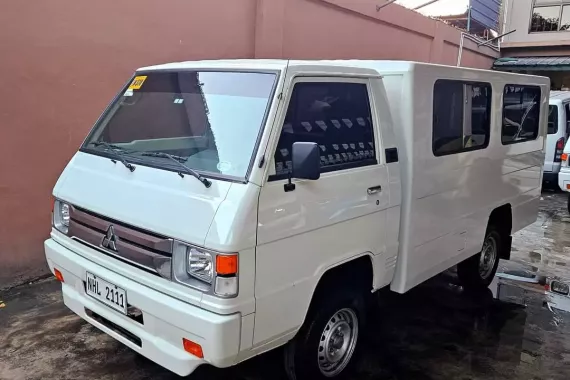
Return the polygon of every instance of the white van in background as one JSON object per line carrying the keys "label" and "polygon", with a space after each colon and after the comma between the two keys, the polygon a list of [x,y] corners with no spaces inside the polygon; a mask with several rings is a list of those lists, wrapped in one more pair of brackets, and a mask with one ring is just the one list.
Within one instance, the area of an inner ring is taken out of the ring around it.
{"label": "white van in background", "polygon": [[543,181],[547,184],[553,184],[558,185],[558,175],[560,171],[561,163],[561,157],[568,135],[570,116],[569,106],[570,102],[570,91],[550,91],[547,137],[545,147],[545,161],[543,171]]}
{"label": "white van in background", "polygon": [[230,60],[173,63],[139,69],[108,107],[55,184],[52,237],[45,242],[47,263],[61,283],[64,303],[82,318],[142,355],[180,375],[187,375],[205,363],[224,368],[284,345],[285,368],[291,379],[329,379],[348,374],[365,331],[366,307],[372,293],[385,287],[401,294],[458,263],[458,277],[467,289],[485,289],[494,277],[500,258],[509,259],[512,234],[536,221],[540,197],[550,82],[549,78],[411,62],[361,61]]}

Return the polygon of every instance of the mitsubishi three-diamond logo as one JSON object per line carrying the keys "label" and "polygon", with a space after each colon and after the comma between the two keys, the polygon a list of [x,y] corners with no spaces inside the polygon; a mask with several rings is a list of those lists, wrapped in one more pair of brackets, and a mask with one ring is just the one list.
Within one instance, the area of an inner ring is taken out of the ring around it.
{"label": "mitsubishi three-diamond logo", "polygon": [[119,239],[118,238],[115,234],[113,225],[110,225],[107,230],[106,234],[101,243],[101,246],[108,249],[116,252],[117,250],[117,243]]}

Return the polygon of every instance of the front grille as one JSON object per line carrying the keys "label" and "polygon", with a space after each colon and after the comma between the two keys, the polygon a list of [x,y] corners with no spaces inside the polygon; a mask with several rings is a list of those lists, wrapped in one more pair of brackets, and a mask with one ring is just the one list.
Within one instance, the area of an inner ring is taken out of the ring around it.
{"label": "front grille", "polygon": [[71,206],[70,211],[70,220],[68,234],[71,238],[88,245],[107,255],[127,263],[140,267],[146,271],[166,277],[170,277],[170,269],[173,241],[165,237],[150,233],[114,220]]}

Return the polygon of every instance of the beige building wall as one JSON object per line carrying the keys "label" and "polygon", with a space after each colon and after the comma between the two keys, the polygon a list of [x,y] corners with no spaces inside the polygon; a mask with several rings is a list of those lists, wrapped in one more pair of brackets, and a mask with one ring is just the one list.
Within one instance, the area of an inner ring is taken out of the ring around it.
{"label": "beige building wall", "polygon": [[[504,23],[503,32],[508,32],[516,29],[515,32],[506,36],[502,39],[501,48],[517,48],[533,46],[536,47],[547,47],[565,45],[570,45],[570,31],[544,32],[530,32],[531,19],[534,5],[536,0],[503,0],[503,19]],[[542,5],[570,4],[570,2],[566,2],[559,0],[542,0]]]}

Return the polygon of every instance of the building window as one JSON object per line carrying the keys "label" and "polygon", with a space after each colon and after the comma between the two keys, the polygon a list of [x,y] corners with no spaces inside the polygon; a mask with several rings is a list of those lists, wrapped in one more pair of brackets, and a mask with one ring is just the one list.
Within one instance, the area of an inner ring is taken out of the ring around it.
{"label": "building window", "polygon": [[275,174],[268,179],[275,180],[285,178],[292,167],[291,156],[293,142],[314,142],[320,145],[321,173],[369,165],[377,164],[371,112],[367,86],[363,83],[315,82],[302,82],[295,84],[277,148],[274,156],[275,166]]}
{"label": "building window", "polygon": [[534,86],[506,85],[504,91],[503,97],[502,132],[502,142],[504,145],[532,140],[536,139],[539,131],[541,88]]}
{"label": "building window", "polygon": [[490,84],[486,83],[445,80],[438,80],[434,86],[433,109],[433,122],[432,149],[435,156],[440,156],[485,148],[489,143],[491,112],[492,89]]}
{"label": "building window", "polygon": [[570,30],[570,0],[535,0],[530,27],[530,32],[540,32],[563,31]]}

